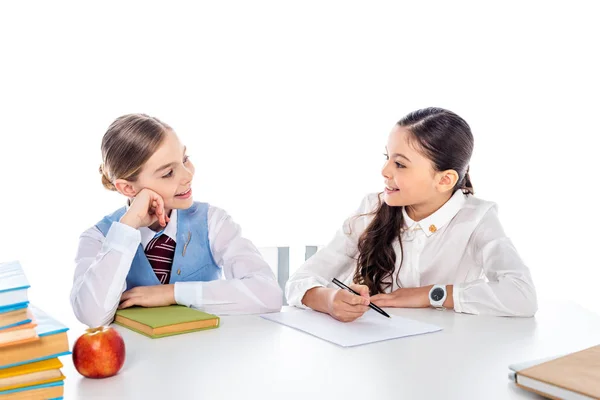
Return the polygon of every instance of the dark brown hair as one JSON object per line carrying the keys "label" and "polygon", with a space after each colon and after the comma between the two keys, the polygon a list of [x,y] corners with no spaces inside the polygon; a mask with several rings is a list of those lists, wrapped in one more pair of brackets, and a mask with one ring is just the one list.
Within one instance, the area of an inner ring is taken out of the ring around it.
{"label": "dark brown hair", "polygon": [[[453,191],[461,190],[466,194],[475,194],[469,175],[469,162],[472,154],[474,141],[469,125],[461,117],[450,111],[440,108],[425,108],[411,113],[400,120],[397,125],[406,128],[411,134],[410,138],[421,152],[431,160],[436,171],[454,170],[458,173],[459,178]],[[393,207],[386,204],[383,200],[380,192],[378,206],[372,214],[374,218],[360,238],[358,244],[358,251],[357,268],[354,275],[354,282],[368,286],[371,294],[383,293],[386,289],[391,288],[396,259],[396,255],[392,245],[397,238],[400,242],[401,258],[403,254],[403,248],[401,238],[401,229],[404,223],[402,211],[402,207]]]}
{"label": "dark brown hair", "polygon": [[143,114],[129,114],[117,118],[109,127],[102,140],[101,148],[103,161],[99,169],[104,187],[113,191],[117,190],[114,184],[116,179],[136,180],[144,164],[158,148],[164,139],[166,132],[172,128],[156,118]]}

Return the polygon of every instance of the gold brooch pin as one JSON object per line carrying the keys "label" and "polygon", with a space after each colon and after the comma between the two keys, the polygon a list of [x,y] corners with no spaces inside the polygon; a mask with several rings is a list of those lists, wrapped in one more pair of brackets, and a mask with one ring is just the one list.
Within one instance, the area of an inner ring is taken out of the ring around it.
{"label": "gold brooch pin", "polygon": [[188,232],[188,237],[187,241],[184,245],[182,253],[182,256],[185,256],[186,250],[189,243],[191,239],[191,231]]}
{"label": "gold brooch pin", "polygon": [[429,226],[429,230],[431,233],[435,233],[437,230],[436,226],[432,224],[432,225]]}

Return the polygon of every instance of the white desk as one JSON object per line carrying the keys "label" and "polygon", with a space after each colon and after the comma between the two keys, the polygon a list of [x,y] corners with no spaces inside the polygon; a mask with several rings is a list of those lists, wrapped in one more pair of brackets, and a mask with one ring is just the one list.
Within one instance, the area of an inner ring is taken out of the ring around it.
{"label": "white desk", "polygon": [[[83,379],[73,367],[70,357],[62,357],[66,376],[65,399],[236,399],[240,398],[259,399],[481,399],[539,398],[514,386],[507,378],[509,364],[578,350],[600,343],[600,317],[574,304],[558,303],[544,305],[534,319],[497,318],[457,314],[451,311],[385,309],[390,313],[442,326],[444,331],[351,348],[342,348],[309,335],[255,316],[223,317],[219,329],[153,340],[117,326],[126,343],[127,357],[124,367],[116,377],[100,380]],[[71,330],[70,346],[82,331]]]}

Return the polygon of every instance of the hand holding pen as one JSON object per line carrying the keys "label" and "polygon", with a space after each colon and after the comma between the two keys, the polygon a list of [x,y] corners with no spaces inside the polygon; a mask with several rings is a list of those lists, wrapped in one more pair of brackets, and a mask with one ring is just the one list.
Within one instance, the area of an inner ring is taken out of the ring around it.
{"label": "hand holding pen", "polygon": [[[360,296],[364,298],[360,293],[354,290],[335,278],[334,277],[333,282],[335,284],[342,289],[347,291],[355,295],[356,295]],[[374,304],[369,302],[368,307],[374,310],[384,316],[388,318],[390,318],[390,316],[384,311],[380,308]],[[359,287],[359,290],[365,290],[361,288],[366,288],[367,291],[366,294],[368,297],[368,289],[366,286],[362,285],[353,285]],[[362,295],[364,295],[364,293],[362,293]]]}

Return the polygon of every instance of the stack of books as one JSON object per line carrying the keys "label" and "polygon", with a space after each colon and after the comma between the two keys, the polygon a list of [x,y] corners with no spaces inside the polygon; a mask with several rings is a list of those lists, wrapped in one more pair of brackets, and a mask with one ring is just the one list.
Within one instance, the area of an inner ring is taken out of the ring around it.
{"label": "stack of books", "polygon": [[67,333],[68,328],[29,303],[27,292],[30,286],[19,262],[0,263],[0,400],[8,400],[29,398],[62,399],[64,391],[64,376],[61,371],[62,364],[57,357],[70,354]]}

